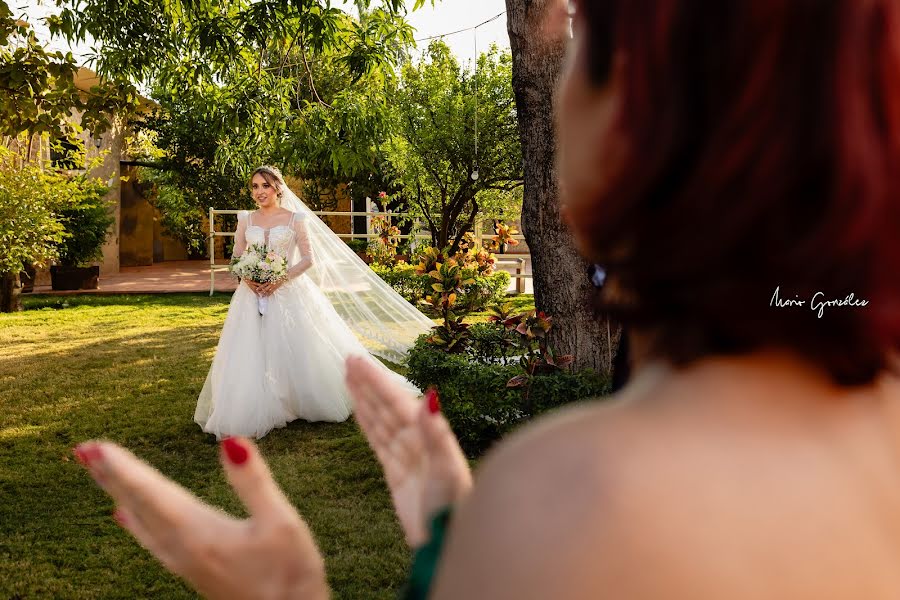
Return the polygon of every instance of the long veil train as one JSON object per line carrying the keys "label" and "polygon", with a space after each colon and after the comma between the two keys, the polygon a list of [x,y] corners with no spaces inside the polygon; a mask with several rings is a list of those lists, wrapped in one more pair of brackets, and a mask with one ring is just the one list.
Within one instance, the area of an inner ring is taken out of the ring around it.
{"label": "long veil train", "polygon": [[281,206],[304,217],[313,257],[313,267],[305,273],[322,291],[348,326],[359,338],[368,351],[375,355],[395,363],[402,363],[418,336],[432,328],[435,324],[396,292],[380,277],[308,207],[296,195],[281,179],[283,192]]}

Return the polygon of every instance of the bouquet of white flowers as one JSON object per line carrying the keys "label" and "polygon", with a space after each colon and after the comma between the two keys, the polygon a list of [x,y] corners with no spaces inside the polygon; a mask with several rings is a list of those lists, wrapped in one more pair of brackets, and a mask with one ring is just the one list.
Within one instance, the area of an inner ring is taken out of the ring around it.
{"label": "bouquet of white flowers", "polygon": [[[230,271],[235,277],[252,281],[256,283],[273,283],[287,278],[287,263],[283,257],[261,245],[255,244],[249,246],[241,255],[231,258]],[[265,314],[269,298],[258,297],[258,310],[261,316]]]}

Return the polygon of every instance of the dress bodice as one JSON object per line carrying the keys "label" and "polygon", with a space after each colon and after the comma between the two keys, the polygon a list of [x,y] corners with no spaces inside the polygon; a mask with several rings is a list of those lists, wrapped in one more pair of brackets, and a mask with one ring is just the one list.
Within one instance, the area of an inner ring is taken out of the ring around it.
{"label": "dress bodice", "polygon": [[287,258],[293,241],[294,233],[293,228],[288,225],[278,225],[267,230],[255,225],[248,225],[246,232],[246,240],[249,245],[262,245],[275,252],[281,256]]}

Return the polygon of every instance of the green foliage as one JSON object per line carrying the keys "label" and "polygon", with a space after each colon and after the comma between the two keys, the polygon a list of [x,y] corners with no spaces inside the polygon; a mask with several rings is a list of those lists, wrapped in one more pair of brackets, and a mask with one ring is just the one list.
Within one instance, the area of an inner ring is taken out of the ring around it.
{"label": "green foliage", "polygon": [[428,278],[417,274],[415,267],[404,262],[400,262],[395,265],[390,267],[374,264],[370,265],[372,269],[394,289],[399,294],[410,303],[417,304],[425,297]]}
{"label": "green foliage", "polygon": [[441,263],[436,264],[434,269],[426,274],[430,278],[426,290],[429,295],[421,302],[439,312],[447,319],[452,319],[452,311],[458,299],[464,292],[464,286],[474,283],[474,277],[470,277],[472,271],[468,271],[454,259],[450,258]]}
{"label": "green foliage", "polygon": [[452,401],[449,407],[444,403],[446,413],[457,434],[464,439],[467,451],[476,454],[522,421],[563,403],[602,393],[607,387],[607,382],[593,372],[570,373],[564,370],[575,358],[571,356],[557,356],[547,343],[547,334],[552,326],[552,318],[533,310],[515,315],[512,302],[493,307],[487,323],[468,325],[452,315],[446,316],[443,323],[418,339],[408,362],[410,379],[420,386],[438,385],[443,396],[446,388]]}
{"label": "green foliage", "polygon": [[[252,208],[252,202],[238,181],[229,180],[217,174],[206,172],[198,165],[191,165],[179,172],[162,170],[151,168],[140,168],[137,179],[143,194],[153,206],[159,210],[161,217],[161,225],[167,233],[184,244],[186,248],[195,253],[200,253],[206,249],[207,222],[209,204],[217,204],[211,201],[203,202],[206,194],[214,194],[218,198],[232,197],[237,199],[224,205],[240,208]],[[193,179],[188,174],[197,175]]]}
{"label": "green foliage", "polygon": [[450,249],[438,250],[433,247],[422,247],[415,257],[417,273],[430,278],[425,288],[440,294],[424,297],[424,303],[443,313],[454,309],[468,312],[481,310],[491,303],[501,302],[505,296],[510,282],[510,275],[504,271],[494,272],[493,268],[495,261],[493,254],[476,245],[473,237],[468,234],[461,240],[460,248],[451,259]]}
{"label": "green foliage", "polygon": [[65,237],[64,227],[56,217],[62,201],[61,195],[70,190],[64,177],[54,173],[46,173],[36,166],[27,164],[18,169],[13,167],[9,157],[9,152],[0,147],[0,275],[11,275],[19,273],[25,263],[43,266],[58,256],[57,246]]}
{"label": "green foliage", "polygon": [[471,359],[475,362],[486,364],[498,364],[507,365],[517,363],[517,350],[520,344],[520,338],[515,332],[486,323],[476,323],[469,329],[470,341],[468,352]]}
{"label": "green foliage", "polygon": [[350,248],[355,252],[365,252],[368,246],[368,242],[363,239],[347,239],[345,241]]}
{"label": "green foliage", "polygon": [[104,199],[107,189],[100,181],[83,174],[69,175],[28,163],[16,167],[7,149],[0,147],[0,274],[14,274],[22,270],[23,262],[43,267],[52,260],[58,259],[65,264],[79,264],[99,258],[112,218],[109,213],[109,205]]}
{"label": "green foliage", "polygon": [[115,221],[110,203],[105,198],[108,189],[98,180],[81,177],[76,180],[77,191],[72,198],[72,202],[60,211],[59,216],[67,235],[59,245],[59,262],[65,266],[85,266],[102,258],[102,248],[109,235],[109,228]]}
{"label": "green foliage", "polygon": [[[462,294],[458,296],[455,305],[459,311],[468,312],[480,310],[489,304],[501,301],[505,298],[510,280],[509,274],[503,270],[486,276],[475,276],[472,282],[462,287]],[[372,264],[372,269],[406,300],[413,304],[418,304],[434,291],[431,287],[432,279],[427,275],[419,275],[417,267],[404,262],[399,262],[392,267],[388,267]]]}
{"label": "green foliage", "polygon": [[467,351],[469,343],[469,324],[463,322],[464,317],[455,315],[452,313],[445,313],[443,323],[432,328],[432,332],[427,339],[428,344],[435,348],[447,353],[454,354],[459,354]]}
{"label": "green foliage", "polygon": [[510,273],[503,271],[497,271],[487,276],[475,276],[472,282],[464,287],[464,293],[459,300],[459,307],[466,312],[479,311],[492,304],[505,300],[511,279]]}
{"label": "green foliage", "polygon": [[[589,371],[575,373],[561,372],[535,376],[531,388],[529,404],[526,408],[520,390],[507,387],[507,382],[521,372],[518,366],[502,364],[497,355],[490,352],[490,344],[479,344],[482,340],[495,334],[490,325],[478,324],[470,327],[471,338],[479,341],[470,343],[470,351],[463,354],[448,353],[429,344],[424,336],[419,339],[409,355],[407,377],[420,388],[436,387],[440,396],[442,410],[466,453],[472,457],[480,455],[495,442],[530,418],[562,405],[583,399],[600,396],[608,391],[608,382],[597,374]],[[473,361],[473,352],[491,354],[489,362]]]}
{"label": "green foliage", "polygon": [[198,207],[245,208],[250,199],[243,189],[250,170],[263,163],[279,164],[284,172],[302,179],[295,189],[312,209],[334,209],[337,187],[378,167],[378,145],[387,135],[387,90],[393,85],[395,68],[405,48],[413,43],[413,29],[404,21],[405,8],[399,0],[355,2],[355,10],[313,0],[265,0],[249,3],[244,0],[159,3],[154,0],[62,0],[63,13],[49,21],[52,29],[73,40],[92,36],[99,44],[98,69],[101,74],[127,75],[147,85],[160,107],[142,126],[159,134],[155,144],[163,152],[153,160],[170,172],[160,184],[175,186]]}
{"label": "green foliage", "polygon": [[[499,218],[508,213],[517,214],[521,205],[522,159],[512,83],[511,55],[494,48],[478,57],[477,75],[470,69],[460,66],[445,43],[437,40],[429,46],[424,61],[404,64],[401,85],[392,98],[395,134],[385,148],[391,169],[411,209],[426,222],[432,236],[432,244],[438,248],[451,247],[451,254],[455,252],[465,232],[471,230],[478,218]],[[478,152],[475,148],[476,111],[478,123]],[[478,179],[471,177],[477,169]]]}
{"label": "green foliage", "polygon": [[[185,2],[158,2],[154,0],[135,0],[125,3],[114,0],[60,0],[63,12],[48,21],[52,31],[72,40],[83,40],[89,37],[100,43],[99,68],[101,74],[115,73],[124,75],[143,83],[163,82],[172,90],[177,82],[218,81],[227,89],[236,73],[254,77],[273,41],[315,53],[340,48],[342,62],[357,77],[383,67],[396,57],[398,50],[391,42],[410,43],[412,30],[399,18],[405,11],[403,0],[355,0],[354,5],[363,18],[347,23],[347,11],[317,0],[263,0],[256,2],[241,0],[204,0]],[[253,57],[252,50],[263,51]]]}
{"label": "green foliage", "polygon": [[[291,187],[312,210],[337,210],[338,192],[358,181],[363,189],[380,169],[379,145],[389,136],[387,95],[395,85],[395,68],[402,49],[412,42],[412,31],[398,10],[378,6],[354,15],[352,11],[305,0],[300,2],[263,1],[251,4],[227,0],[212,15],[201,6],[163,7],[159,22],[139,14],[133,30],[111,26],[117,13],[130,23],[131,4],[93,0],[69,0],[70,11],[60,18],[74,31],[92,31],[94,36],[107,42],[101,54],[101,69],[119,69],[142,77],[160,108],[144,118],[139,127],[152,135],[154,148],[145,148],[141,158],[156,163],[159,169],[151,175],[156,192],[155,201],[171,234],[196,250],[206,242],[199,227],[209,207],[237,209],[254,207],[245,185],[250,171],[261,164],[277,164],[292,178]],[[153,38],[159,41],[145,56],[135,57],[135,48],[144,48]]]}
{"label": "green foliage", "polygon": [[416,257],[419,262],[416,268],[416,272],[421,275],[425,275],[437,269],[440,263],[447,259],[447,254],[438,248],[429,246],[421,248]]}
{"label": "green foliage", "polygon": [[[137,106],[137,93],[134,87],[123,78],[110,78],[94,86],[87,95],[75,87],[75,79],[79,66],[71,53],[50,52],[39,42],[32,29],[14,19],[7,3],[3,0],[0,4],[0,90],[0,132],[5,136],[18,137],[21,133],[48,134],[54,138],[73,138],[83,127],[100,133],[109,127],[109,114],[124,114]],[[69,117],[73,109],[81,113],[81,126],[74,124]]]}

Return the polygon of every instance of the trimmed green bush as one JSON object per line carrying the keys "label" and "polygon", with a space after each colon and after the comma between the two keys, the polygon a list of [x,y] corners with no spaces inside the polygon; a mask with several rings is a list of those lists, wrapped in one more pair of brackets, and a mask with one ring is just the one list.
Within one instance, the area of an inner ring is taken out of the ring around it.
{"label": "trimmed green bush", "polygon": [[416,274],[415,267],[406,263],[399,263],[391,267],[374,264],[369,266],[396,291],[405,299],[412,304],[417,305],[419,301],[425,297],[425,288],[427,277]]}
{"label": "trimmed green bush", "polygon": [[363,252],[367,249],[368,243],[365,239],[349,239],[345,240],[346,244],[355,252]]}
{"label": "trimmed green bush", "polygon": [[474,283],[464,286],[465,293],[459,302],[465,311],[480,311],[493,304],[502,303],[506,295],[512,276],[506,271],[496,271],[488,276],[477,276]]}
{"label": "trimmed green bush", "polygon": [[[504,271],[499,271],[487,276],[476,277],[474,283],[464,286],[464,293],[457,301],[458,308],[465,312],[483,310],[486,306],[503,301],[510,283],[511,278],[510,274]],[[371,268],[408,302],[418,306],[419,301],[425,298],[429,279],[428,275],[417,275],[415,266],[402,262],[390,267],[372,264]]]}
{"label": "trimmed green bush", "polygon": [[507,381],[523,372],[514,359],[508,366],[498,355],[496,340],[500,334],[495,327],[487,324],[476,324],[471,327],[473,342],[466,354],[448,354],[427,344],[424,336],[419,339],[409,355],[407,377],[420,388],[436,387],[439,393],[442,409],[466,454],[471,457],[479,456],[495,442],[524,422],[539,414],[568,403],[605,394],[609,389],[609,381],[591,370],[574,373],[562,371],[549,375],[537,375],[533,379],[526,402],[523,388],[507,388]]}

